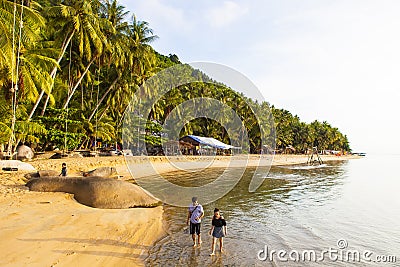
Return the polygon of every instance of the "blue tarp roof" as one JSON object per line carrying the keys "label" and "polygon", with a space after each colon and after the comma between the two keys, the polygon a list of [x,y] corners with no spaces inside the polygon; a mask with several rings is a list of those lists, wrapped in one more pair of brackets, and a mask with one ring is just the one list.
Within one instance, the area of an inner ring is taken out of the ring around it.
{"label": "blue tarp roof", "polygon": [[208,145],[208,146],[220,149],[227,149],[236,148],[236,147],[226,144],[216,139],[209,137],[204,137],[192,135],[190,135],[186,136],[198,142],[203,145]]}

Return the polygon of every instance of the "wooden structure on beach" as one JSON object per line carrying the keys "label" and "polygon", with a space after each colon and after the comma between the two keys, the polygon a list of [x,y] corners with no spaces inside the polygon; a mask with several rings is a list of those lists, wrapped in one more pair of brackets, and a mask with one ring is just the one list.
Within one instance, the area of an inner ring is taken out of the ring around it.
{"label": "wooden structure on beach", "polygon": [[212,155],[216,154],[223,155],[231,155],[233,149],[240,151],[242,147],[235,147],[231,145],[227,144],[224,143],[214,138],[191,135],[188,135],[181,138],[179,140],[190,144],[194,146],[195,147],[195,151],[194,155]]}
{"label": "wooden structure on beach", "polygon": [[163,144],[163,149],[165,149],[164,154],[165,155],[180,155],[181,153],[185,155],[193,155],[195,147],[191,144],[187,142],[181,141],[169,140],[171,141],[168,141]]}
{"label": "wooden structure on beach", "polygon": [[307,163],[307,164],[312,165],[319,165],[323,164],[323,162],[318,152],[318,148],[316,147],[312,147],[312,149],[311,153],[308,158]]}

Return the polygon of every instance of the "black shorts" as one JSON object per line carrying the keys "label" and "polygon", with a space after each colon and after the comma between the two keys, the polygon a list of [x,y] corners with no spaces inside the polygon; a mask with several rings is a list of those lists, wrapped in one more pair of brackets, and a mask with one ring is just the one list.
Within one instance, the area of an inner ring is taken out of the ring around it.
{"label": "black shorts", "polygon": [[201,223],[194,223],[190,222],[190,234],[193,234],[191,235],[195,234],[200,235],[200,229]]}

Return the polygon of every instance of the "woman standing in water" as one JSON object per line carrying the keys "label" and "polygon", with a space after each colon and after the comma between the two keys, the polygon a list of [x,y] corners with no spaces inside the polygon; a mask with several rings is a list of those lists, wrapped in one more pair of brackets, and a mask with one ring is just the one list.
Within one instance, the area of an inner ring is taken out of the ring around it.
{"label": "woman standing in water", "polygon": [[220,243],[220,251],[222,254],[223,250],[223,239],[227,234],[227,228],[225,219],[221,216],[219,208],[215,208],[214,211],[214,215],[212,219],[212,226],[209,232],[209,234],[213,236],[212,245],[212,253],[209,255],[211,256],[215,255],[215,248],[217,239],[219,239]]}

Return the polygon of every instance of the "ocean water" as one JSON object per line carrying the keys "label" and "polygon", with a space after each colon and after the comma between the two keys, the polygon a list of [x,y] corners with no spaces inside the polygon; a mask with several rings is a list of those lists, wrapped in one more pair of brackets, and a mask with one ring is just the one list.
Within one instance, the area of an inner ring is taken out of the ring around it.
{"label": "ocean water", "polygon": [[[233,190],[216,202],[204,206],[205,214],[202,225],[202,246],[193,248],[191,237],[185,232],[187,209],[165,205],[164,210],[165,228],[169,234],[151,249],[146,261],[147,266],[400,266],[400,177],[398,170],[400,155],[381,156],[369,155],[364,158],[346,161],[329,162],[318,167],[296,166],[272,167],[260,188],[254,193],[248,193],[248,186],[254,169],[247,169],[243,177]],[[221,209],[228,225],[228,235],[224,240],[224,253],[209,257],[211,249],[211,238],[208,234],[214,207]],[[223,169],[214,169],[195,173],[176,172],[168,175],[168,179],[187,186],[201,184],[214,179]]]}

